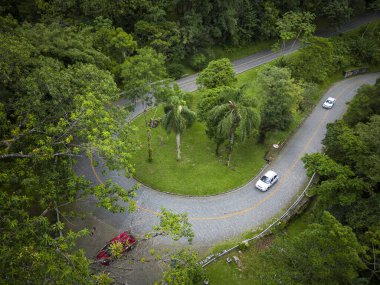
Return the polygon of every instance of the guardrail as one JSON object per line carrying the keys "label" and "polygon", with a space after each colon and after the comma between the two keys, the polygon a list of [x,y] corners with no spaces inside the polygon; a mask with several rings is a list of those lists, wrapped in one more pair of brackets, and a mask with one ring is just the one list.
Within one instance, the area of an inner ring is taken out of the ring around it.
{"label": "guardrail", "polygon": [[210,255],[205,258],[198,263],[203,268],[207,266],[221,257],[237,249],[242,244],[247,244],[251,241],[262,237],[266,235],[270,232],[270,229],[276,225],[280,224],[281,220],[289,220],[288,217],[293,215],[297,212],[295,210],[300,203],[304,197],[307,197],[307,192],[315,180],[316,174],[314,173],[310,179],[307,185],[303,191],[295,201],[285,212],[282,216],[278,218],[265,229],[254,237],[244,240],[240,243],[228,249],[218,253]]}

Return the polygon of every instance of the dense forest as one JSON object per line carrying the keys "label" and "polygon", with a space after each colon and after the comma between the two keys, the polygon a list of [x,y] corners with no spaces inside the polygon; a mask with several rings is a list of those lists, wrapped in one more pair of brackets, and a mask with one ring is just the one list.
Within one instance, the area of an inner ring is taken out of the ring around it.
{"label": "dense forest", "polygon": [[[89,233],[85,229],[77,233],[65,230],[61,206],[87,195],[96,195],[99,206],[113,212],[127,210],[118,203],[120,199],[129,205],[128,210],[134,211],[135,188],[124,189],[111,181],[95,186],[84,178],[76,175],[73,169],[76,158],[83,156],[93,159],[95,155],[101,157],[105,167],[132,175],[134,170],[130,160],[137,145],[131,134],[136,130],[125,121],[130,107],[113,104],[122,97],[132,99],[141,98],[155,87],[151,83],[164,79],[181,77],[186,63],[196,70],[204,68],[215,57],[210,46],[236,46],[269,39],[280,40],[276,23],[288,12],[306,12],[337,27],[355,15],[380,8],[379,1],[342,0],[328,1],[262,1],[258,0],[220,1],[147,1],[120,0],[116,1],[2,0],[0,4],[0,201],[0,284],[106,284],[111,282],[107,276],[94,274],[83,251],[73,249],[77,238]],[[317,189],[322,201],[332,203],[325,206],[342,222],[353,228],[359,241],[366,247],[364,251],[368,263],[378,265],[372,257],[378,255],[379,229],[377,215],[370,209],[378,209],[378,174],[379,148],[374,130],[378,129],[380,107],[369,94],[379,94],[379,83],[376,87],[364,87],[343,121],[330,126],[325,142],[327,155],[311,156],[305,159],[307,168],[319,173],[323,182]],[[277,63],[279,69],[286,65],[296,81],[319,83],[335,71],[331,66],[345,66],[379,61],[378,44],[378,28],[363,33],[360,41],[356,38],[332,43],[325,39],[315,38],[314,43],[288,62],[284,60]],[[339,200],[324,196],[326,187],[333,186],[342,194]],[[355,182],[355,189],[339,188],[336,176]],[[329,164],[330,172],[325,172],[318,158]],[[261,128],[264,133],[271,128],[269,118]],[[353,61],[346,62],[349,53]],[[365,108],[358,108],[359,104],[367,104]],[[372,271],[364,276],[379,273]]]}

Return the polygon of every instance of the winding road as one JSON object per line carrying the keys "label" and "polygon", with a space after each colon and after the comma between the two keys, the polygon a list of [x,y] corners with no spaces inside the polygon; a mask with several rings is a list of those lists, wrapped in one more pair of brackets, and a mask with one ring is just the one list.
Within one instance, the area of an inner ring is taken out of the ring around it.
{"label": "winding road", "polygon": [[[132,230],[135,234],[140,235],[151,230],[153,225],[158,224],[158,215],[162,206],[177,213],[187,212],[195,234],[193,247],[201,251],[205,250],[219,242],[239,236],[248,230],[257,228],[283,212],[296,196],[304,187],[308,180],[301,158],[306,153],[320,152],[322,148],[321,141],[325,135],[327,124],[341,118],[347,108],[347,104],[353,97],[360,86],[364,84],[374,84],[380,73],[372,73],[345,79],[333,85],[322,98],[313,111],[289,140],[275,160],[265,167],[274,170],[280,175],[280,180],[268,192],[262,192],[254,188],[257,177],[242,187],[229,193],[206,197],[188,197],[166,194],[141,186],[137,191],[137,211],[132,213],[114,214],[96,207],[94,198],[90,198],[77,203],[77,207],[93,214],[89,220],[82,222],[89,228],[96,226],[95,238],[88,237],[78,245],[85,248],[88,255],[93,256],[100,247],[116,233],[126,229]],[[89,162],[85,159],[78,162],[76,168],[77,174],[83,174],[97,184],[109,177],[123,187],[129,188],[137,182],[133,179],[128,179],[114,172],[102,174],[100,170],[91,168]],[[233,63],[237,74],[259,65],[270,61],[280,55],[267,51]],[[181,88],[187,91],[194,91],[196,87],[194,83],[196,76],[192,76],[177,81]],[[338,100],[332,110],[323,109],[321,105],[327,97],[334,97]],[[160,245],[171,246],[171,239],[160,239]],[[292,49],[288,48],[284,53],[290,53],[299,48],[296,44]],[[83,226],[77,221],[74,228]],[[136,282],[136,284],[150,284],[148,282]],[[134,111],[138,113],[142,109],[138,108]],[[368,22],[374,18],[367,18]]]}

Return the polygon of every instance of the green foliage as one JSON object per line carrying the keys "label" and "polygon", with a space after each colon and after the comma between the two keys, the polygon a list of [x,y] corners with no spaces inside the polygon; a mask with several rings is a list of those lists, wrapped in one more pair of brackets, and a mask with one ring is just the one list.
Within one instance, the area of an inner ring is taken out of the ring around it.
{"label": "green foliage", "polygon": [[148,233],[148,236],[152,237],[159,236],[169,236],[175,241],[176,241],[182,238],[187,238],[188,242],[191,243],[194,237],[194,233],[188,220],[187,213],[176,214],[164,208],[161,208],[160,223],[158,226],[154,226],[153,232]]}
{"label": "green foliage", "polygon": [[203,280],[204,276],[203,270],[201,266],[197,264],[198,256],[194,251],[183,248],[171,256],[171,262],[170,266],[168,270],[164,272],[161,282],[165,284],[172,285],[188,285],[195,284],[200,281]]}
{"label": "green foliage", "polygon": [[155,49],[159,53],[164,54],[168,60],[173,59],[180,60],[184,57],[183,51],[180,47],[180,32],[178,27],[175,22],[167,21],[163,21],[158,23],[150,22],[143,20],[139,20],[135,25],[134,29],[134,33],[139,43],[144,46],[146,45],[150,47]]}
{"label": "green foliage", "polygon": [[16,78],[22,78],[28,71],[29,67],[32,63],[32,57],[35,53],[35,50],[31,44],[24,38],[20,37],[10,34],[0,33],[0,58],[2,59],[0,63],[0,80],[1,84],[6,86],[16,82]]}
{"label": "green foliage", "polygon": [[332,1],[327,1],[322,8],[322,14],[327,17],[329,21],[333,24],[338,27],[349,20],[353,12],[352,8],[351,8],[348,0],[334,0]]}
{"label": "green foliage", "polygon": [[112,25],[112,21],[108,19],[101,17],[97,17],[94,21],[95,34],[93,35],[94,39],[94,47],[100,50],[105,54],[109,56],[118,63],[122,63],[126,60],[127,56],[133,55],[137,48],[137,44],[133,39],[132,35],[128,34],[120,28],[116,28]]}
{"label": "green foliage", "polygon": [[296,40],[302,37],[306,39],[314,33],[315,29],[315,25],[312,23],[315,17],[312,13],[306,12],[286,12],[282,18],[278,20],[276,24],[279,35],[281,39],[285,42],[291,40]]}
{"label": "green foliage", "polygon": [[177,79],[181,78],[184,74],[184,66],[182,64],[176,63],[172,63],[167,65],[167,72],[169,76],[170,77],[176,79]]}
{"label": "green foliage", "polygon": [[352,127],[356,125],[357,123],[361,122],[366,123],[373,114],[380,114],[380,81],[377,81],[374,86],[370,85],[364,85],[359,89],[357,94],[351,102],[349,103],[347,111],[343,118],[344,121],[348,123],[348,125]]}
{"label": "green foliage", "polygon": [[78,237],[84,236],[89,231],[83,230],[77,233],[69,231],[64,235],[60,235],[59,232],[63,227],[61,223],[50,224],[46,217],[38,216],[34,217],[29,215],[27,211],[31,207],[30,200],[25,196],[20,196],[16,194],[7,194],[4,192],[0,192],[0,201],[1,205],[0,212],[1,217],[0,222],[1,233],[0,238],[0,253],[2,257],[0,264],[0,283],[5,284],[41,284],[45,283],[56,284],[91,284],[89,263],[82,250],[74,251],[75,241]]}
{"label": "green foliage", "polygon": [[334,61],[333,54],[334,50],[332,45],[331,40],[323,38],[313,37],[315,38],[310,39],[308,45],[302,49],[300,51],[299,55],[291,58],[289,63],[289,67],[293,76],[297,79],[301,79],[310,82],[314,82],[319,83],[323,82],[326,78],[336,70],[336,66],[334,66]]}
{"label": "green foliage", "polygon": [[168,101],[164,109],[165,114],[161,122],[163,127],[167,131],[168,135],[172,130],[176,134],[177,156],[177,161],[181,160],[180,149],[180,135],[189,127],[194,123],[196,116],[195,112],[191,111],[186,105],[185,101],[181,98],[183,98],[182,94],[178,88],[177,90],[177,94],[173,94],[175,95],[169,97]]}
{"label": "green foliage", "polygon": [[206,55],[203,53],[196,53],[196,54],[192,56],[190,63],[191,66],[194,70],[199,71],[203,69],[207,66],[208,61]]}
{"label": "green foliage", "polygon": [[113,258],[119,258],[122,254],[123,250],[123,246],[124,246],[122,242],[118,241],[114,241],[116,242],[111,243],[110,248],[112,255]]}
{"label": "green foliage", "polygon": [[264,97],[264,103],[261,108],[261,121],[260,130],[262,138],[264,138],[267,132],[271,130],[284,130],[288,129],[293,120],[293,115],[297,109],[301,100],[301,95],[303,91],[302,87],[295,82],[287,68],[280,68],[273,66],[271,66],[262,71],[258,80]]}
{"label": "green foliage", "polygon": [[380,131],[380,115],[375,115],[370,117],[370,121],[366,124],[361,123],[357,124],[355,128],[350,128],[340,121],[328,126],[328,132],[323,142],[326,146],[326,153],[337,162],[350,166],[354,170],[357,175],[368,178],[367,181],[373,185],[376,185],[380,180],[379,172],[380,168],[379,158],[380,154],[379,148],[378,138]]}
{"label": "green foliage", "polygon": [[[54,206],[73,201],[82,195],[95,194],[99,199],[99,203],[112,211],[125,209],[115,202],[120,198],[126,202],[131,202],[133,208],[134,189],[125,190],[111,183],[94,187],[82,177],[77,177],[72,169],[75,158],[86,155],[92,158],[94,153],[102,157],[105,166],[114,170],[125,170],[126,175],[132,175],[133,169],[129,159],[135,143],[129,138],[132,130],[125,120],[128,112],[112,103],[119,98],[119,90],[112,76],[107,70],[101,69],[109,59],[104,55],[93,48],[89,28],[63,28],[55,23],[48,27],[42,24],[16,27],[15,33],[23,47],[17,45],[14,35],[4,34],[4,41],[15,51],[11,58],[4,55],[5,65],[20,58],[20,66],[13,70],[5,66],[6,71],[2,87],[6,96],[1,96],[1,120],[0,149],[1,179],[5,189],[26,195],[42,208],[51,210]],[[0,52],[12,54],[4,45]],[[95,65],[82,62],[92,62],[100,65]]]}
{"label": "green foliage", "polygon": [[317,194],[320,205],[327,208],[337,204],[343,206],[350,205],[357,201],[361,197],[362,193],[370,191],[370,184],[365,180],[355,176],[355,174],[346,166],[337,163],[327,156],[319,153],[312,154],[306,154],[302,159],[309,176],[313,173],[315,173],[319,175],[321,179],[321,183],[313,191]]}
{"label": "green foliage", "polygon": [[306,230],[296,236],[288,238],[278,238],[270,248],[262,253],[262,257],[266,271],[258,273],[260,280],[266,284],[276,284],[280,283],[289,284],[349,284],[358,276],[357,271],[365,267],[359,256],[363,251],[354,234],[350,228],[342,225],[329,212],[324,212],[320,223],[310,224]]}
{"label": "green foliage", "polygon": [[276,23],[278,20],[280,16],[280,11],[278,7],[276,7],[275,3],[271,1],[265,1],[261,7],[262,11],[262,15],[260,23],[260,27],[261,37],[266,39],[271,38],[277,35],[276,27]]}
{"label": "green foliage", "polygon": [[235,89],[233,87],[225,86],[219,86],[219,87],[208,89],[203,89],[200,94],[201,98],[197,106],[197,114],[200,121],[206,121],[210,111],[216,106],[226,101],[225,96],[226,98],[226,94],[232,93]]}
{"label": "green foliage", "polygon": [[156,52],[151,48],[143,48],[138,50],[138,54],[127,58],[121,66],[121,75],[123,83],[123,88],[125,96],[131,99],[141,98],[145,101],[149,99],[149,94],[154,94],[158,86],[160,86],[159,81],[163,79],[167,76],[165,66],[164,57],[160,54]]}
{"label": "green foliage", "polygon": [[260,117],[258,112],[256,109],[256,102],[251,98],[244,96],[242,90],[232,89],[225,89],[221,102],[216,101],[215,103],[219,103],[210,110],[207,116],[206,122],[207,130],[207,135],[213,139],[217,143],[216,152],[217,156],[219,152],[219,147],[225,140],[229,139],[228,154],[228,166],[229,166],[236,134],[240,137],[241,141],[245,141],[250,135],[256,131],[260,123]]}
{"label": "green foliage", "polygon": [[225,58],[212,61],[208,64],[207,68],[202,71],[199,75],[196,80],[197,84],[200,88],[214,88],[220,86],[231,86],[236,80],[235,73],[232,64],[228,59]]}

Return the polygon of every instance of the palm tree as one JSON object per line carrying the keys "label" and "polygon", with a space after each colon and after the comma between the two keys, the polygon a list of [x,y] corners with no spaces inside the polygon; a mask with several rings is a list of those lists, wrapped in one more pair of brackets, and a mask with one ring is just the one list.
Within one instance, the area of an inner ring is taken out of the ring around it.
{"label": "palm tree", "polygon": [[166,130],[168,134],[172,131],[176,134],[177,157],[177,161],[181,160],[180,159],[180,137],[181,133],[183,133],[185,129],[191,126],[194,122],[196,117],[195,113],[186,107],[186,103],[178,96],[171,96],[168,103],[164,109],[165,114],[162,120],[162,125]]}
{"label": "palm tree", "polygon": [[230,165],[231,158],[236,132],[243,142],[254,130],[258,128],[260,119],[258,112],[254,107],[255,105],[252,100],[242,95],[241,90],[238,90],[228,94],[228,102],[222,104],[214,107],[210,112],[209,117],[216,121],[216,134],[218,138],[225,138],[229,140],[227,165]]}

